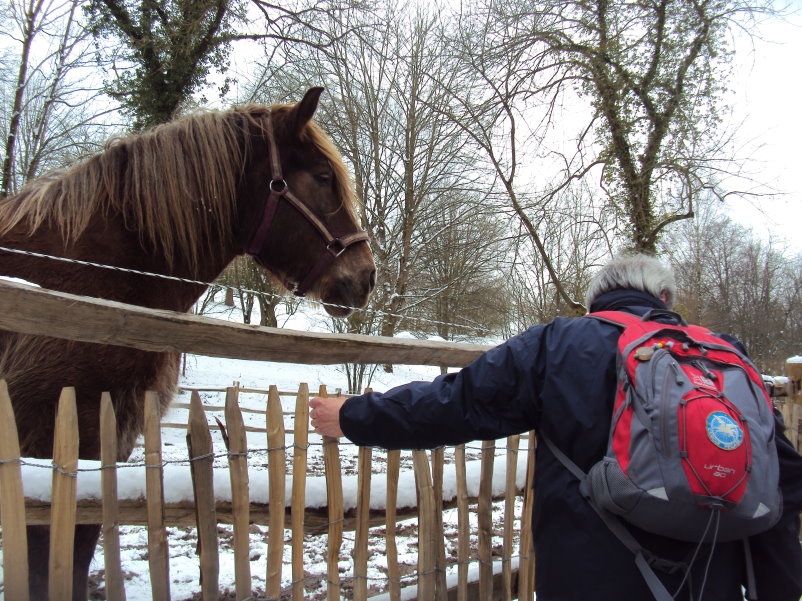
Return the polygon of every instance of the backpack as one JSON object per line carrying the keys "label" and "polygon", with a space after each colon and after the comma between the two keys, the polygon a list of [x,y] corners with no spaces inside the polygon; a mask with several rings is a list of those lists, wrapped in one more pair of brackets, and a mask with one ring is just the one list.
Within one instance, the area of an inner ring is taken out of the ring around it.
{"label": "backpack", "polygon": [[[612,310],[587,315],[623,329],[618,342],[616,394],[607,452],[586,474],[548,439],[543,440],[558,459],[581,480],[580,491],[612,531],[635,553],[637,563],[657,599],[671,599],[647,565],[661,561],[644,551],[618,518],[650,532],[671,538],[700,543],[743,539],[768,529],[778,521],[782,508],[773,409],[762,382],[762,377],[751,361],[732,345],[699,326],[686,325],[677,314],[656,309],[642,317]],[[651,319],[668,315],[681,325],[662,324]]]}

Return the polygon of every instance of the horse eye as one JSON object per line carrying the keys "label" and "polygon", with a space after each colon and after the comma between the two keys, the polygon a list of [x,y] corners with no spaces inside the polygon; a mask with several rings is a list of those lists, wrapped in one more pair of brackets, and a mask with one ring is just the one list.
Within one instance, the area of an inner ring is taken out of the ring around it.
{"label": "horse eye", "polygon": [[315,180],[319,183],[324,184],[329,184],[332,180],[332,174],[329,172],[322,172],[314,175]]}

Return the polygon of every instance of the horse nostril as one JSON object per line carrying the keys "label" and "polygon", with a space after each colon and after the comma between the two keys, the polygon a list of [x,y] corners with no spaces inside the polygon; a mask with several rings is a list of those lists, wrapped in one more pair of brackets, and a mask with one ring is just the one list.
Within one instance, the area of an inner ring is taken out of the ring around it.
{"label": "horse nostril", "polygon": [[374,288],[376,283],[376,271],[377,270],[373,269],[370,274],[369,277],[369,289],[371,292]]}

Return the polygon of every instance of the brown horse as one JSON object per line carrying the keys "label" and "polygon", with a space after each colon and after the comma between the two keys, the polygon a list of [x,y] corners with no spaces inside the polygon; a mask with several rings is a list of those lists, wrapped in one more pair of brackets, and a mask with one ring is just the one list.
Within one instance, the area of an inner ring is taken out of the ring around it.
{"label": "brown horse", "polygon": [[[114,141],[98,154],[62,173],[33,181],[18,195],[0,201],[0,246],[207,282],[212,281],[237,254],[250,254],[286,287],[321,301],[331,315],[346,316],[353,307],[363,307],[375,283],[375,266],[365,233],[359,230],[356,199],[344,164],[328,138],[312,120],[323,88],[312,88],[297,105],[253,106],[186,117],[144,133]],[[158,391],[163,412],[169,404],[178,380],[178,355],[0,332],[0,376],[8,381],[24,456],[52,458],[55,407],[62,387],[75,386],[78,400],[81,458],[99,459],[99,404],[101,392],[110,390],[119,425],[119,460],[127,460],[143,427],[143,395],[146,390]],[[205,289],[202,285],[0,251],[0,273],[34,282],[46,288],[155,308],[187,312]],[[30,591],[33,600],[47,599],[49,528],[29,527]],[[99,534],[99,525],[76,528],[73,599],[86,601],[88,570]]]}

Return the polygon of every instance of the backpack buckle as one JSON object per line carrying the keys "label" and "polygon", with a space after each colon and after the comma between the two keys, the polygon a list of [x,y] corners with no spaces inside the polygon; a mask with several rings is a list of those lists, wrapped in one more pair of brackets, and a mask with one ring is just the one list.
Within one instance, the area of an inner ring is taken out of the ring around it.
{"label": "backpack buckle", "polygon": [[688,568],[688,564],[684,562],[679,562],[666,559],[659,557],[644,549],[643,551],[643,555],[650,567],[661,572],[671,575],[681,572],[684,573]]}

